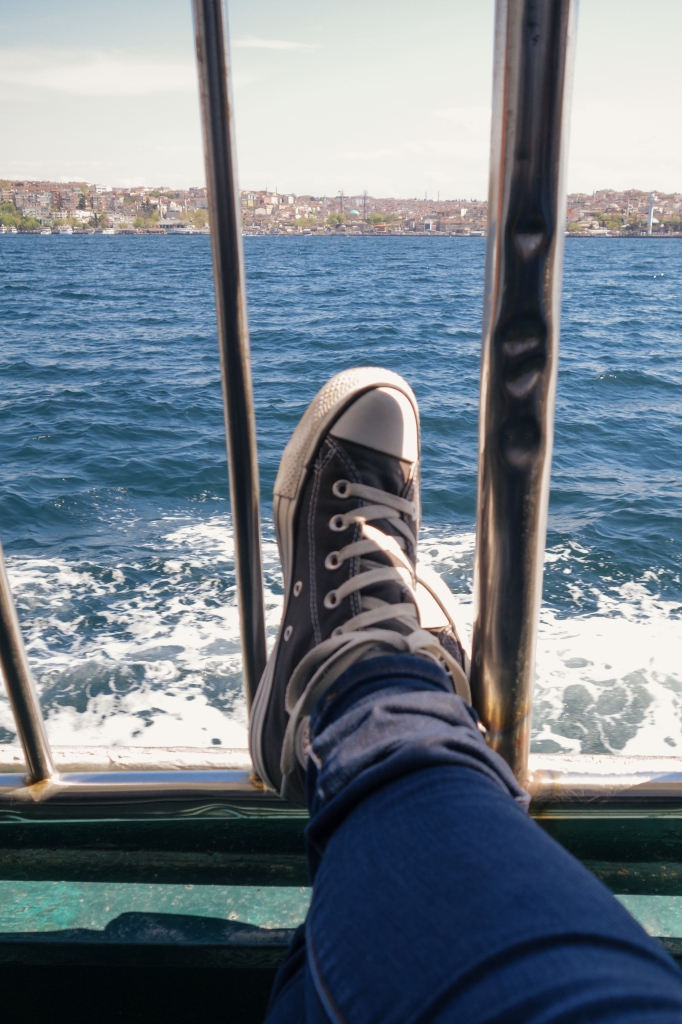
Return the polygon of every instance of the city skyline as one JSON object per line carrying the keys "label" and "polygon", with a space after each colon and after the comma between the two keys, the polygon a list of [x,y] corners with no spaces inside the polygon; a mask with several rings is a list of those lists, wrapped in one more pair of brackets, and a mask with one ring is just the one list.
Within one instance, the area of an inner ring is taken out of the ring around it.
{"label": "city skyline", "polygon": [[[492,45],[493,0],[424,0],[418,10],[403,0],[321,5],[310,0],[229,0],[240,177],[241,188],[302,190],[317,195],[369,191],[375,194],[486,198]],[[11,178],[84,180],[124,186],[162,181],[174,188],[204,183],[190,9],[188,0],[149,0],[91,4],[86,0],[63,0],[58,9],[48,0],[29,0],[23,6],[0,0],[3,45],[0,64],[0,130],[6,142],[4,173]],[[674,47],[682,22],[682,6],[672,0],[652,0],[645,11],[637,0],[583,0],[580,11],[568,174],[569,191],[591,192],[603,185],[649,189],[654,182],[669,193],[682,186],[682,145],[672,128],[682,91]],[[652,22],[667,29],[656,34],[656,46],[641,44]]]}
{"label": "city skyline", "polygon": [[[62,184],[51,181],[33,182],[21,181],[0,181],[0,232],[78,232],[190,234],[210,231],[209,203],[206,187],[177,190],[139,186],[132,188],[108,188],[100,184],[77,182]],[[240,198],[243,234],[271,235],[292,234],[421,234],[486,236],[487,231],[487,201],[383,197],[371,196],[366,192],[350,196],[320,197],[304,194],[241,190]],[[607,188],[592,195],[581,193],[568,195],[565,225],[567,233],[580,236],[601,235],[635,236],[657,234],[682,237],[682,194],[649,194],[638,189],[619,192]]]}

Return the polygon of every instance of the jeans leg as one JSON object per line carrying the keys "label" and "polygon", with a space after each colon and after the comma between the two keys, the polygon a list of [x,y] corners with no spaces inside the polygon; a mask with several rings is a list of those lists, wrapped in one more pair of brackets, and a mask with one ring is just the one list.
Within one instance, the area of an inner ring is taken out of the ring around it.
{"label": "jeans leg", "polygon": [[[682,977],[675,964],[592,875],[542,831],[524,812],[523,796],[505,764],[489,750],[462,700],[452,695],[440,671],[424,659],[393,655],[361,663],[348,671],[317,708],[311,722],[312,748],[307,780],[311,819],[307,835],[314,886],[299,977],[306,1022],[341,1021],[356,1024],[443,1024],[450,1021],[538,1024],[678,1022],[682,1019]],[[270,1020],[284,1023],[275,998]]]}
{"label": "jeans leg", "polygon": [[272,990],[267,1018],[268,1024],[302,1024],[306,1021],[305,1002],[306,953],[305,946],[305,923],[295,931],[286,958],[278,972]]}

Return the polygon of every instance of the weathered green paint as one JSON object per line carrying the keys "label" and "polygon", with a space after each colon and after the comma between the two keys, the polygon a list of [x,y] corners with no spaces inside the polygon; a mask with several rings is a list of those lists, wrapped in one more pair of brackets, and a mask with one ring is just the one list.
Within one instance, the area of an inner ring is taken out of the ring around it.
{"label": "weathered green paint", "polygon": [[[306,916],[311,890],[304,886],[163,884],[0,880],[0,964],[62,965],[65,969],[82,966],[137,967],[209,968],[273,971],[283,960],[293,930]],[[619,901],[655,937],[678,959],[682,959],[682,896],[630,891],[679,884],[680,864],[592,862],[587,864],[617,893]]]}
{"label": "weathered green paint", "polygon": [[310,889],[303,887],[286,887],[171,885],[0,881],[0,937],[5,938],[14,933],[35,934],[80,929],[104,932],[122,914],[182,916],[240,923],[266,930],[293,929],[304,919],[310,899]]}
{"label": "weathered green paint", "polygon": [[650,935],[657,937],[666,937],[682,939],[682,897],[639,895],[617,895],[617,899],[635,918]]}
{"label": "weathered green paint", "polygon": [[673,862],[633,862],[627,861],[613,862],[586,860],[582,862],[613,892],[619,894],[655,895],[662,896],[682,896],[682,864]]}
{"label": "weathered green paint", "polygon": [[[0,962],[133,964],[140,963],[174,963],[182,965],[263,967],[272,968],[282,960],[293,929],[304,920],[311,894],[307,887],[171,885],[1,881],[0,886]],[[682,954],[682,896],[621,894],[616,897],[650,935],[660,938],[675,956]]]}
{"label": "weathered green paint", "polygon": [[[0,879],[173,884],[299,886],[308,883],[304,847],[305,814],[283,806],[277,809],[206,807],[188,814],[122,809],[119,818],[57,819],[0,815]],[[682,896],[682,815],[665,813],[621,814],[595,809],[578,814],[543,814],[537,819],[539,825],[575,856],[586,863],[615,891]]]}
{"label": "weathered green paint", "polygon": [[69,819],[0,814],[0,879],[52,880],[183,884],[300,886],[308,883],[303,836],[307,815],[284,805],[279,810],[217,808],[208,806],[187,814],[156,813],[152,806],[143,810],[122,807],[120,817]]}
{"label": "weathered green paint", "polygon": [[602,861],[617,864],[623,862],[682,863],[682,813],[678,810],[672,812],[662,809],[638,810],[610,810],[594,807],[571,813],[561,812],[541,813],[536,818],[537,824],[580,860]]}
{"label": "weathered green paint", "polygon": [[[305,815],[284,805],[272,808],[208,806],[190,811],[150,807],[120,808],[120,816],[53,817],[43,808],[0,814],[0,964],[38,964],[182,967],[210,967],[271,970],[283,959],[293,929],[304,919],[310,897],[304,851]],[[677,957],[682,959],[682,815],[663,810],[638,813],[592,809],[574,813],[542,813],[537,823],[578,858],[617,895],[630,912]]]}
{"label": "weathered green paint", "polygon": [[294,929],[305,917],[311,891],[305,887],[172,885],[12,881],[0,881],[0,963],[77,966],[207,968],[272,970],[278,967],[285,955]]}
{"label": "weathered green paint", "polygon": [[74,849],[27,847],[23,849],[0,849],[0,879],[17,880],[45,880],[155,883],[178,884],[305,886],[309,880],[304,854],[261,853],[234,853],[217,850],[201,851],[169,850],[115,850],[98,847]]}

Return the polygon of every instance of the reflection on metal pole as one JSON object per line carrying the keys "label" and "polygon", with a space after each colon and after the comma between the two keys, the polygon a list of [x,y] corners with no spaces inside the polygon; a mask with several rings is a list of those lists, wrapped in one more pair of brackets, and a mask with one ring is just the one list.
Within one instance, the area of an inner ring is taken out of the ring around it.
{"label": "reflection on metal pole", "polygon": [[28,663],[16,609],[11,592],[3,555],[0,548],[0,663],[20,741],[23,749],[31,782],[42,782],[54,775],[55,771],[38,698]]}
{"label": "reflection on metal pole", "polygon": [[565,159],[577,0],[497,0],[490,182],[482,352],[474,624],[471,685],[474,704],[488,730],[491,746],[504,756],[522,783],[526,780],[530,735],[535,654],[540,604],[553,433],[565,211]]}
{"label": "reflection on metal pole", "polygon": [[248,328],[240,210],[227,35],[221,0],[193,0],[196,46],[201,102],[217,315],[227,438],[228,460],[246,699],[250,706],[266,661],[266,653],[260,531],[258,466],[250,365]]}

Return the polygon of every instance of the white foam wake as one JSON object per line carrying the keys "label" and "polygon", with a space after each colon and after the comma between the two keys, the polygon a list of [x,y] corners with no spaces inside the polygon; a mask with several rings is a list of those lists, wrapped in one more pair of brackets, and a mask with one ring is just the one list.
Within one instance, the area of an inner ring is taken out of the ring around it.
{"label": "white foam wake", "polygon": [[[241,661],[232,536],[229,516],[217,516],[207,521],[163,520],[158,525],[157,551],[148,559],[112,567],[89,564],[74,565],[61,558],[41,559],[19,556],[8,559],[8,570],[22,620],[29,658],[39,685],[51,743],[60,744],[246,746],[246,713],[241,687]],[[278,572],[275,544],[271,541],[264,544],[264,559],[267,577]],[[268,587],[268,616],[278,621],[280,598]],[[0,704],[0,727],[13,731],[8,703]]]}
{"label": "white foam wake", "polygon": [[[145,560],[112,566],[14,555],[7,563],[20,614],[28,651],[40,690],[52,743],[66,745],[245,746],[246,719],[240,674],[241,662],[232,537],[228,515],[198,521],[171,518],[159,521],[154,552]],[[572,562],[569,548],[548,552],[548,561],[561,559],[574,569],[574,601],[572,607],[543,607],[538,648],[533,745],[536,750],[657,754],[682,749],[682,606],[651,594],[651,580],[633,581],[613,590],[589,588],[595,611],[581,612],[580,557]],[[444,575],[458,599],[462,629],[470,635],[472,608],[471,584],[474,546],[474,533],[454,535],[427,526],[420,546],[422,560]],[[266,525],[263,549],[268,633],[273,638],[281,616],[282,586],[271,523]],[[0,701],[0,740],[8,741],[15,731],[5,696]]]}
{"label": "white foam wake", "polygon": [[[556,548],[547,552],[547,564],[558,562],[574,576],[570,587],[573,607],[558,609],[545,603],[541,613],[537,654],[533,725],[533,748],[537,751],[657,755],[682,751],[682,604],[652,595],[650,587],[657,577],[649,571],[642,580],[603,590],[581,583],[580,572],[586,552],[575,544]],[[472,532],[450,538],[428,528],[423,532],[420,557],[445,576],[458,598],[462,627],[470,640],[473,608],[471,588],[475,537]],[[597,610],[585,614],[581,610],[586,590]]]}

